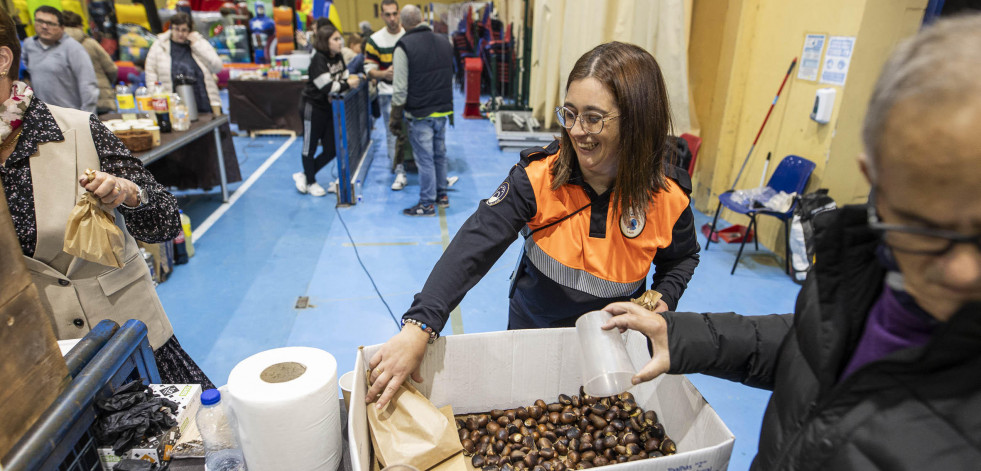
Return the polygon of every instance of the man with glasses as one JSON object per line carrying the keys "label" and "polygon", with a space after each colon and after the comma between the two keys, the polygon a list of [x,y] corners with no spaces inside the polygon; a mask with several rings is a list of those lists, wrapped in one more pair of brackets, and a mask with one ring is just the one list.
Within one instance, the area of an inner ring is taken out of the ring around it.
{"label": "man with glasses", "polygon": [[23,42],[22,53],[23,61],[30,75],[32,87],[37,97],[48,104],[95,113],[99,97],[99,91],[94,69],[85,48],[75,40],[64,34],[62,13],[53,7],[45,5],[36,8],[34,25],[38,35],[27,39]]}
{"label": "man with glasses", "polygon": [[816,218],[816,262],[800,293],[794,314],[746,317],[733,314],[652,313],[621,302],[604,308],[616,315],[606,328],[637,329],[652,339],[653,359],[634,379],[634,384],[663,374],[705,373],[774,391],[763,419],[758,453],[751,469],[839,470],[864,469],[903,470],[977,469],[981,460],[981,214],[981,102],[981,14],[939,21],[899,46],[885,65],[870,101],[863,132],[865,156],[860,165],[872,188],[871,204],[823,213]]}

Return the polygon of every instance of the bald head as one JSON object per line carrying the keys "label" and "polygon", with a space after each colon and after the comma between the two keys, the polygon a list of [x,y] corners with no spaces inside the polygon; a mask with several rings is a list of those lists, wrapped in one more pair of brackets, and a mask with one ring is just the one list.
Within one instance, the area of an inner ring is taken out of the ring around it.
{"label": "bald head", "polygon": [[[872,95],[864,124],[863,141],[869,162],[868,169],[874,185],[883,168],[894,164],[913,153],[911,147],[934,146],[930,159],[975,159],[974,164],[981,165],[981,155],[974,152],[964,156],[964,146],[972,137],[970,121],[981,114],[981,15],[968,15],[939,21],[899,45],[883,68]],[[937,145],[948,147],[941,152]]]}
{"label": "bald head", "polygon": [[406,30],[410,30],[422,23],[422,14],[418,7],[410,4],[403,7],[400,13],[400,19],[401,23]]}

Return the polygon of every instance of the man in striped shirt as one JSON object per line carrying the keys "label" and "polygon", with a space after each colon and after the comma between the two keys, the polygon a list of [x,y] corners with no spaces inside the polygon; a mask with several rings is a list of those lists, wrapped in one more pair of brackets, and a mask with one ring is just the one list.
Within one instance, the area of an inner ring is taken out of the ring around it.
{"label": "man in striped shirt", "polygon": [[407,182],[404,168],[401,163],[395,164],[396,137],[389,129],[390,112],[393,89],[392,84],[394,75],[392,65],[394,49],[396,44],[405,32],[400,23],[399,16],[399,7],[396,0],[382,0],[380,7],[386,28],[372,34],[369,38],[365,47],[365,60],[364,69],[370,79],[376,79],[378,83],[378,98],[382,116],[383,126],[386,130],[388,155],[395,174],[395,179],[391,187],[393,191],[403,189]]}

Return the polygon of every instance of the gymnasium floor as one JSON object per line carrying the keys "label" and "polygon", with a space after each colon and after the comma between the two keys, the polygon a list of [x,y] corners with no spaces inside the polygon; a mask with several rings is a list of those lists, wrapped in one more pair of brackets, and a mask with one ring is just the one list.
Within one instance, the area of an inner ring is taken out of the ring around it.
{"label": "gymnasium floor", "polygon": [[[329,351],[338,361],[340,374],[353,368],[357,346],[381,343],[398,331],[397,323],[450,239],[475,208],[479,200],[490,196],[516,161],[518,154],[499,151],[491,121],[458,119],[446,135],[450,175],[460,177],[450,191],[451,206],[434,217],[402,216],[402,209],[416,204],[419,195],[417,175],[409,174],[409,184],[402,192],[391,191],[383,127],[378,121],[372,135],[373,160],[360,205],[337,209],[335,195],[318,198],[296,192],[291,175],[300,169],[301,138],[270,137],[234,138],[244,182],[232,185],[232,204],[221,205],[219,190],[178,192],[180,204],[194,223],[196,254],[187,265],[177,266],[172,277],[157,289],[181,343],[217,385],[224,384],[235,363],[257,352],[282,346],[311,346]],[[700,264],[677,310],[701,312],[735,312],[752,315],[791,312],[798,290],[770,253],[755,254],[749,246],[734,276],[728,275],[738,246],[712,245],[709,251],[702,250]],[[689,377],[737,437],[729,470],[747,470],[757,447],[760,421],[770,393],[706,376],[693,375]],[[506,329],[508,277],[518,255],[517,241],[465,298],[458,309],[463,332],[472,333]],[[336,166],[328,165],[317,177],[324,186],[336,173]],[[309,296],[309,308],[295,308],[299,296]],[[698,227],[711,218],[695,211]],[[457,117],[462,111],[462,95],[456,94]],[[442,334],[453,333],[449,323]]]}

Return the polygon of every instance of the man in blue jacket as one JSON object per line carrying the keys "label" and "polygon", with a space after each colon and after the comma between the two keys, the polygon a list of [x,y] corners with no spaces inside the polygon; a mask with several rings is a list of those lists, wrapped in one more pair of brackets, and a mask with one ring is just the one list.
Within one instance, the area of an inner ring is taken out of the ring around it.
{"label": "man in blue jacket", "polygon": [[820,214],[815,221],[817,262],[800,292],[794,314],[746,317],[734,314],[652,313],[629,303],[615,303],[604,309],[616,315],[606,328],[636,329],[650,337],[654,357],[633,380],[640,383],[664,373],[705,373],[773,391],[764,419],[753,470],[866,470],[977,469],[981,459],[981,265],[981,134],[977,130],[981,111],[981,14],[940,21],[899,46],[886,64],[874,90],[864,124],[865,157],[860,165],[872,188],[870,204]]}

